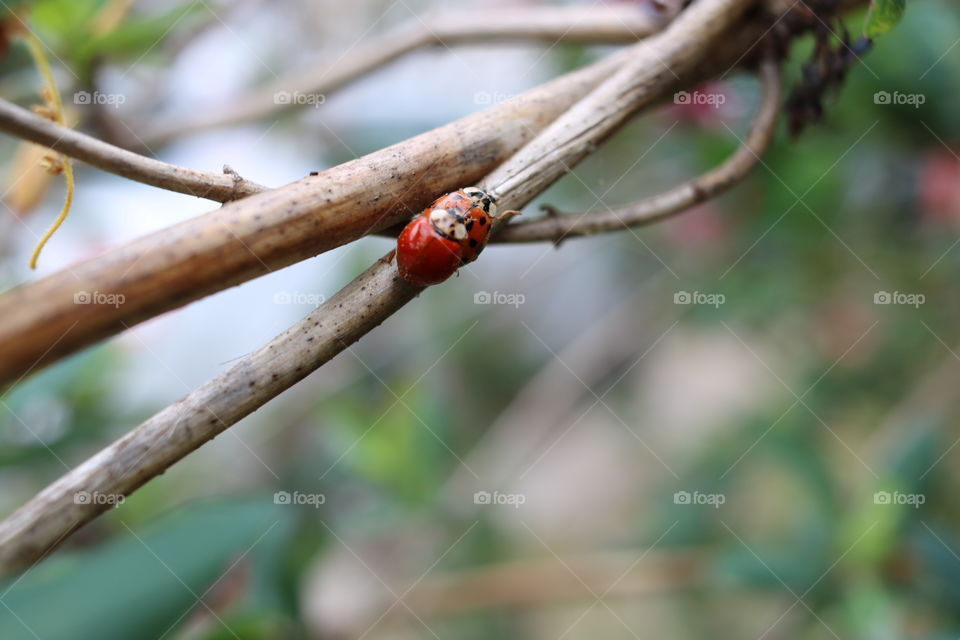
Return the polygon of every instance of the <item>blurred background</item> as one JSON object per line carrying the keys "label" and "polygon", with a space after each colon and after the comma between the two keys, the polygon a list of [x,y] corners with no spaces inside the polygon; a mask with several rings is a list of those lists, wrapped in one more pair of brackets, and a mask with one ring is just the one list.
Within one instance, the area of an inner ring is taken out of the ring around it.
{"label": "blurred background", "polygon": [[[856,64],[820,122],[792,141],[781,124],[774,144],[752,175],[728,195],[657,226],[553,245],[497,246],[444,285],[433,287],[356,345],[76,534],[53,556],[0,589],[1,638],[596,638],[956,638],[960,632],[960,541],[956,495],[960,298],[955,294],[960,252],[960,120],[960,8],[946,0],[911,3],[903,21]],[[430,11],[478,5],[464,0],[162,2],[39,0],[28,4],[31,24],[47,47],[71,119],[92,134],[120,141],[148,126],[225,109],[256,86],[346,52]],[[3,396],[0,415],[0,513],[7,515],[57,477],[298,320],[392,246],[388,238],[368,238],[159,317],[32,376]],[[608,53],[612,47],[499,43],[417,51],[288,116],[185,136],[150,148],[162,160],[215,172],[226,162],[246,178],[278,186],[477,111]],[[37,149],[4,136],[1,146],[0,284],[6,289],[213,208],[210,202],[135,184],[79,164],[72,214],[41,255],[38,272],[26,268],[31,247],[62,206],[64,183],[37,170]],[[615,207],[703,173],[737,148],[758,100],[756,80],[737,72],[700,88],[711,104],[667,104],[633,122],[535,202],[570,212]],[[0,95],[23,105],[36,104],[38,79],[25,48],[15,43],[0,62]],[[795,46],[785,72],[789,89],[813,47],[808,38]],[[73,99],[76,91],[101,92],[101,101]],[[859,35],[864,15],[858,12],[847,23]]]}

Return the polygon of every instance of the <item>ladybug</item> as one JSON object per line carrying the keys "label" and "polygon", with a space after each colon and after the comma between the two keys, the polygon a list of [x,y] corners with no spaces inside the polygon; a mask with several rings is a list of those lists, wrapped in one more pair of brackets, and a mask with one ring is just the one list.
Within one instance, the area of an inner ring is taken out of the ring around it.
{"label": "ladybug", "polygon": [[467,187],[441,196],[409,223],[399,235],[396,254],[397,264],[400,275],[413,285],[424,286],[437,284],[446,280],[462,266],[476,260],[489,238],[492,222],[496,217],[496,198],[492,193],[476,187]]}

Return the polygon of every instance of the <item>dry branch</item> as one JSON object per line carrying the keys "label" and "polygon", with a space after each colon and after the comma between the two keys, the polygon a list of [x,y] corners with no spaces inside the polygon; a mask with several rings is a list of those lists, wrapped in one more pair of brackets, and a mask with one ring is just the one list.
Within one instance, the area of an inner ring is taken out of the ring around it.
{"label": "dry branch", "polygon": [[[99,500],[75,501],[77,492],[106,495],[128,494],[313,371],[390,316],[423,290],[401,280],[389,255],[372,266],[307,317],[232,368],[171,405],[51,485],[0,524],[0,572],[11,572],[42,557],[72,532],[110,507]],[[485,186],[510,184],[499,189],[504,206],[521,206],[568,170],[570,165],[612,132],[612,126],[587,116],[597,110],[619,124],[631,113],[671,91],[675,83],[673,72],[690,73],[698,59],[708,54],[725,31],[754,0],[697,0],[663,33],[628,48],[622,70],[614,73],[484,181]],[[236,207],[279,196],[275,190],[228,205]],[[609,104],[613,95],[620,111],[611,111]],[[528,172],[527,166],[536,166],[541,173]]]}
{"label": "dry branch", "polygon": [[701,202],[719,195],[746,177],[772,141],[780,105],[780,80],[777,61],[768,58],[761,66],[762,92],[761,104],[747,138],[724,163],[702,176],[664,192],[620,208],[579,214],[553,215],[506,225],[493,239],[498,242],[528,242],[550,240],[558,243],[569,237],[622,230],[631,227],[649,224],[686,210]]}
{"label": "dry branch", "polygon": [[104,170],[135,181],[176,192],[222,202],[233,200],[266,190],[265,187],[230,174],[199,171],[167,163],[120,148],[72,129],[57,124],[0,98],[0,131],[40,144]]}
{"label": "dry branch", "polygon": [[[533,137],[565,109],[617,69],[630,53],[624,50],[593,65],[557,79],[512,100],[369,155],[265,193],[232,202],[215,211],[155,233],[0,296],[0,354],[0,388],[37,369],[144,320],[187,303],[399,223],[441,193],[477,181]],[[786,16],[758,9],[714,46],[690,73],[675,79],[674,91],[688,87],[740,65],[752,65],[755,57],[814,24],[813,18],[790,6]],[[75,305],[73,297],[79,291],[119,294],[127,301],[122,305]],[[848,0],[843,6],[854,6],[861,0]]]}
{"label": "dry branch", "polygon": [[[521,99],[501,104],[421,135],[274,190],[231,202],[216,210],[139,239],[0,296],[0,388],[49,363],[144,320],[210,294],[318,254],[404,220],[439,194],[479,180],[604,78],[624,56],[622,52],[589,67],[564,76],[524,94]],[[75,305],[74,296],[79,292],[99,292],[123,296],[124,305]]]}
{"label": "dry branch", "polygon": [[[652,551],[648,548],[625,551],[588,553],[565,559],[524,559],[431,576],[412,586],[397,584],[383,598],[361,602],[357,619],[350,621],[350,628],[322,626],[316,629],[326,637],[359,637],[374,628],[380,631],[429,619],[498,608],[527,608],[557,605],[565,602],[592,601],[600,595],[604,599],[641,598],[703,587],[710,580],[702,551]],[[401,594],[404,606],[392,606],[396,600],[392,593]]]}
{"label": "dry branch", "polygon": [[538,40],[547,42],[616,43],[631,42],[656,32],[663,27],[667,16],[655,16],[638,5],[589,7],[498,7],[493,15],[490,10],[470,10],[439,13],[416,18],[371,42],[357,46],[349,54],[331,63],[317,65],[281,78],[253,94],[237,101],[228,109],[200,117],[193,121],[162,124],[142,135],[143,143],[154,146],[191,133],[248,122],[297,108],[296,104],[278,102],[275,97],[278,93],[327,95],[348,83],[418,48],[434,45],[446,46],[473,43]]}
{"label": "dry branch", "polygon": [[[651,553],[647,550],[637,550],[633,552],[597,553],[572,558],[562,563],[554,559],[519,561],[430,578],[412,590],[403,600],[418,614],[427,618],[496,607],[539,606],[570,600],[592,599],[591,591],[613,597],[637,597],[694,587],[705,579],[701,554],[695,552]],[[396,608],[398,618],[406,618],[406,611]]]}

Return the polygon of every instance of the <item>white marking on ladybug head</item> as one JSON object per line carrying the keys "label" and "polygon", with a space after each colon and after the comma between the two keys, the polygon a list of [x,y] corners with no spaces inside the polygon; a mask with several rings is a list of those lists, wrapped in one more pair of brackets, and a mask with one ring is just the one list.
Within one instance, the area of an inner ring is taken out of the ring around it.
{"label": "white marking on ladybug head", "polygon": [[496,217],[497,208],[496,205],[497,198],[490,192],[477,187],[465,187],[461,191],[472,199],[475,206],[480,208],[492,217]]}

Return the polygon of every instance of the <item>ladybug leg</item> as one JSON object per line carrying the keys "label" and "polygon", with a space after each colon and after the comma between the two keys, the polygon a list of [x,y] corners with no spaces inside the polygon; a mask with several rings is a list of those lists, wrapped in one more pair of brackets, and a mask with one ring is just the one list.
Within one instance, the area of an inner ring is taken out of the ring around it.
{"label": "ladybug leg", "polygon": [[394,248],[390,253],[385,256],[378,259],[377,261],[385,264],[389,264],[393,261],[396,254],[396,248]]}
{"label": "ladybug leg", "polygon": [[507,221],[511,218],[515,216],[522,215],[522,212],[515,210],[509,210],[499,213],[496,217],[496,219],[501,220]]}

